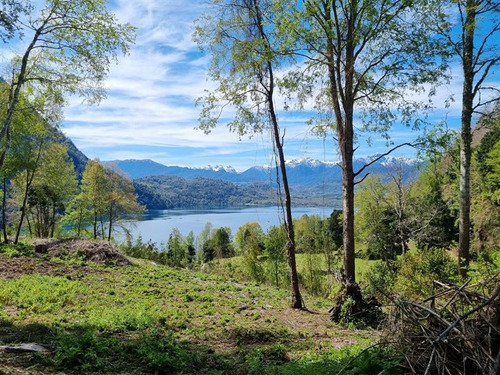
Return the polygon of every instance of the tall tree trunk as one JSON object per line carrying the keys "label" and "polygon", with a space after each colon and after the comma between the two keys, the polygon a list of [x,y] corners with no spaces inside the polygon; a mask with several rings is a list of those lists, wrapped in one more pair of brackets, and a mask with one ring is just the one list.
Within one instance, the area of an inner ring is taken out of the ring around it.
{"label": "tall tree trunk", "polygon": [[8,243],[7,227],[6,214],[6,201],[8,184],[7,179],[5,176],[3,179],[3,188],[2,209],[2,228],[4,239],[4,243]]}
{"label": "tall tree trunk", "polygon": [[302,308],[302,300],[300,292],[295,253],[296,249],[294,229],[291,204],[291,196],[288,181],[283,146],[280,139],[279,130],[274,109],[272,109],[271,114],[274,139],[278,153],[281,173],[285,198],[285,215],[286,217],[285,224],[287,232],[287,255],[290,272],[292,292],[292,307],[298,309]]}
{"label": "tall tree trunk", "polygon": [[344,257],[343,261],[344,269],[344,277],[347,284],[356,284],[355,271],[355,252],[354,229],[354,183],[353,160],[353,148],[352,127],[346,126],[345,133],[343,136],[344,140],[341,146],[341,153],[343,165],[342,170],[343,181],[342,185],[343,199],[343,237]]}
{"label": "tall tree trunk", "polygon": [[[342,195],[343,207],[343,244],[344,256],[343,260],[344,272],[344,282],[347,287],[347,291],[351,290],[350,285],[354,286],[356,282],[355,273],[354,210],[354,179],[353,162],[354,150],[353,146],[354,136],[353,129],[354,99],[353,95],[354,73],[354,46],[353,33],[355,29],[357,2],[354,0],[349,3],[351,17],[350,18],[345,42],[340,35],[336,35],[334,40],[332,34],[327,35],[327,47],[329,89],[335,116],[338,140],[342,161],[342,183],[343,191]],[[330,2],[324,2],[324,10],[325,24],[332,28],[334,23],[331,17],[334,5]],[[345,67],[341,62],[336,51],[344,43],[345,52]],[[342,87],[341,73],[344,75],[344,87]]]}
{"label": "tall tree trunk", "polygon": [[[274,75],[272,63],[269,59],[266,63],[267,76],[268,74],[268,81],[266,86],[264,79],[261,77],[261,83],[266,91],[266,97],[272,129],[273,141],[276,147],[278,154],[279,163],[285,198],[285,224],[287,232],[287,255],[290,272],[292,295],[292,308],[300,309],[303,307],[299,284],[295,253],[296,249],[294,229],[292,213],[291,197],[287,175],[285,159],[279,125],[274,106]],[[265,43],[268,53],[272,50],[269,41],[265,32],[258,2],[254,0],[253,5],[256,19],[255,19],[261,40]]]}
{"label": "tall tree trunk", "polygon": [[468,0],[466,7],[466,17],[464,34],[463,55],[463,66],[464,80],[463,85],[462,108],[461,144],[460,153],[460,206],[459,229],[459,242],[458,257],[459,273],[462,278],[467,278],[467,271],[470,261],[470,176],[471,150],[471,145],[472,141],[471,126],[473,110],[473,82],[474,78],[473,61],[475,21],[475,1]]}
{"label": "tall tree trunk", "polygon": [[[11,84],[11,88],[7,112],[0,131],[0,141],[1,143],[5,137],[6,141],[0,153],[0,168],[3,167],[8,150],[10,147],[10,129],[12,121],[19,99],[21,88],[25,81],[28,62],[31,52],[39,39],[44,27],[45,27],[48,20],[46,20],[39,29],[37,29],[33,38],[26,50],[21,61],[21,65],[19,73],[17,77],[17,82],[15,82],[16,77],[13,77],[13,81]],[[14,90],[11,89],[15,86]]]}

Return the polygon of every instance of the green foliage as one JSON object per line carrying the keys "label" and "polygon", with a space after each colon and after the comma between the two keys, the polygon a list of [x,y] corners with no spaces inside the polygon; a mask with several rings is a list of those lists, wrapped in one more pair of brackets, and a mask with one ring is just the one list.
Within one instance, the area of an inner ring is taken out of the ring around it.
{"label": "green foliage", "polygon": [[266,257],[267,272],[266,279],[268,280],[272,280],[276,287],[284,286],[289,284],[289,274],[286,265],[286,255],[287,237],[286,228],[282,225],[280,226],[274,226],[270,228],[264,237],[264,245]]}
{"label": "green foliage", "polygon": [[27,242],[22,242],[22,241],[17,244],[4,243],[0,243],[0,253],[8,257],[30,256],[34,254],[34,250],[33,245]]}
{"label": "green foliage", "polygon": [[427,249],[411,251],[402,256],[400,262],[400,266],[394,288],[399,294],[411,299],[417,299],[430,296],[432,294],[433,280],[445,281],[455,281],[457,277],[457,266],[447,250],[440,248],[431,248]]}
{"label": "green foliage", "polygon": [[[9,332],[22,342],[52,343],[55,352],[45,356],[34,357],[30,365],[36,373],[116,373],[139,374],[146,372],[196,374],[202,373],[238,374],[262,369],[262,373],[275,373],[278,368],[287,368],[308,351],[310,363],[320,361],[327,345],[318,341],[318,337],[347,335],[349,342],[357,343],[370,337],[370,332],[344,332],[318,316],[298,313],[306,321],[318,318],[317,322],[301,332],[289,329],[289,314],[286,291],[252,283],[234,283],[222,277],[156,265],[120,267],[104,267],[88,264],[82,267],[68,261],[40,259],[44,270],[50,272],[52,266],[61,268],[55,272],[67,271],[67,277],[31,274],[12,279],[0,279],[0,333]],[[327,308],[329,301],[307,296],[309,308]],[[4,362],[3,356],[0,360],[3,371],[16,371],[16,362]]]}
{"label": "green foliage", "polygon": [[196,208],[200,207],[211,208],[234,207],[242,207],[249,204],[267,205],[274,204],[276,200],[274,190],[269,184],[261,183],[253,183],[246,186],[241,186],[225,181],[206,178],[196,178],[191,180],[187,180],[176,176],[151,176],[134,180],[134,186],[140,197],[139,202],[151,209]]}
{"label": "green foliage", "polygon": [[142,214],[144,207],[137,203],[137,196],[134,191],[134,187],[131,181],[110,170],[105,169],[97,159],[88,162],[83,173],[81,193],[77,201],[73,202],[74,211],[69,214],[77,221],[73,225],[80,229],[88,218],[90,210],[94,239],[101,238],[110,240],[112,235],[113,226],[122,219],[129,218],[133,215],[138,215]]}
{"label": "green foliage", "polygon": [[150,242],[144,243],[142,238],[140,235],[133,243],[131,236],[127,234],[125,243],[120,244],[120,251],[126,255],[136,258],[144,259],[153,261],[159,264],[167,264],[166,252],[160,250],[155,243]]}
{"label": "green foliage", "polygon": [[174,267],[184,267],[187,263],[187,249],[184,245],[184,238],[176,227],[175,227],[169,237],[167,244],[166,251],[167,264]]}
{"label": "green foliage", "polygon": [[67,204],[75,195],[77,191],[77,181],[73,164],[70,160],[67,153],[67,148],[63,145],[56,143],[50,143],[40,158],[40,164],[33,183],[30,187],[28,194],[28,214],[33,227],[31,230],[36,237],[45,238],[54,236],[56,224],[58,220],[58,215],[64,214]]}

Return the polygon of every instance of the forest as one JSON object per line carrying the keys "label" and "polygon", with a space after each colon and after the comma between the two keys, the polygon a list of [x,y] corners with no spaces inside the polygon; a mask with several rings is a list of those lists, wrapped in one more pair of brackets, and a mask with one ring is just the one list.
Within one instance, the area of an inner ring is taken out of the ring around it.
{"label": "forest", "polygon": [[[1,197],[0,292],[0,374],[427,374],[500,374],[500,85],[500,2],[495,0],[409,1],[389,0],[209,0],[192,25],[192,41],[200,49],[209,89],[199,88],[195,107],[201,139],[219,131],[223,128],[242,137],[265,137],[272,160],[273,182],[238,185],[225,181],[202,178],[186,179],[176,176],[149,176],[132,181],[110,164],[87,158],[63,133],[66,114],[78,98],[81,106],[105,104],[107,91],[121,91],[107,81],[113,66],[122,62],[142,43],[140,27],[122,21],[116,4],[102,0],[39,0],[3,0],[0,12],[0,53],[4,59],[0,89],[0,183]],[[202,232],[183,235],[175,228],[162,245],[126,234],[126,241],[115,241],[115,230],[150,208],[245,206],[254,204],[279,206],[281,224],[264,230],[259,222],[248,222],[235,231],[207,223]],[[287,162],[293,140],[292,117],[298,115],[309,133],[337,152],[341,174],[338,181],[327,181],[323,187],[342,186],[339,209],[332,207],[331,215],[293,217],[293,209],[312,197],[294,190]],[[401,167],[382,175],[373,172],[373,166],[383,158],[407,148],[412,150],[419,172],[411,179]],[[371,147],[373,136],[385,140],[385,150],[368,159],[355,159],[362,149]]]}

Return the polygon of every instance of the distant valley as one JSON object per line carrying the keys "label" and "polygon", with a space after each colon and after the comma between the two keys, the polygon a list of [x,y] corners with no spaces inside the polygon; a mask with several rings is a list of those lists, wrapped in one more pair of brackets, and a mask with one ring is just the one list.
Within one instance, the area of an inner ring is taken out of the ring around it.
{"label": "distant valley", "polygon": [[[251,205],[273,205],[278,203],[276,176],[276,169],[269,166],[255,166],[238,173],[234,168],[220,166],[200,168],[194,168],[175,166],[168,166],[149,160],[115,160],[101,162],[107,167],[127,176],[133,180],[140,202],[150,209],[239,207]],[[287,169],[294,205],[325,206],[339,207],[341,196],[341,169],[338,162],[326,162],[309,159],[287,161]],[[415,177],[419,163],[413,159],[388,157],[383,157],[369,168],[369,172],[382,175],[384,179],[395,173],[402,173],[406,181]],[[375,157],[355,160],[355,170],[359,169]]]}

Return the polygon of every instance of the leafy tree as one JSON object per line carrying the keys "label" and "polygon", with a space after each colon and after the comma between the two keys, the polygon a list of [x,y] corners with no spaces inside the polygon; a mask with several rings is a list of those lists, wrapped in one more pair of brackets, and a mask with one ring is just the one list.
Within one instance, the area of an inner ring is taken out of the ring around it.
{"label": "leafy tree", "polygon": [[81,186],[83,197],[91,208],[92,214],[93,238],[97,240],[100,229],[102,239],[104,239],[104,224],[106,212],[108,204],[111,187],[105,168],[96,159],[88,162],[82,177],[82,186]]}
{"label": "leafy tree", "polygon": [[[111,61],[116,59],[117,51],[127,52],[129,46],[133,40],[133,27],[129,25],[121,25],[109,11],[104,0],[84,0],[76,2],[72,0],[45,0],[40,10],[29,6],[30,14],[22,21],[15,16],[16,12],[1,13],[0,20],[4,20],[4,25],[12,25],[11,34],[19,27],[22,36],[28,37],[27,46],[22,55],[15,58],[8,103],[0,130],[1,149],[0,154],[0,168],[3,167],[7,151],[10,146],[10,135],[13,116],[18,107],[21,92],[27,83],[38,86],[37,91],[43,91],[62,102],[61,92],[76,93],[91,101],[100,101],[104,92],[102,85]],[[11,10],[19,9],[14,1],[3,1],[4,5],[11,4]]]}
{"label": "leafy tree", "polygon": [[69,159],[66,146],[56,143],[51,143],[45,150],[42,155],[37,175],[30,189],[28,196],[28,210],[31,214],[31,223],[35,235],[40,238],[53,237],[56,225],[57,217],[57,212],[63,213],[66,205],[77,192],[77,180],[72,161]]}
{"label": "leafy tree", "polygon": [[[204,227],[200,234],[196,237],[196,247],[200,250],[199,255],[201,262],[207,262],[213,259],[213,255],[211,250],[209,248],[209,243],[212,237],[213,225],[209,222],[207,222]],[[205,254],[205,250],[209,251],[210,254]],[[209,260],[205,260],[209,258]]]}
{"label": "leafy tree", "polygon": [[109,242],[111,238],[113,226],[121,219],[129,217],[132,215],[138,215],[143,213],[144,209],[137,201],[137,194],[136,196],[133,183],[127,178],[123,177],[117,173],[109,170],[106,170],[107,176],[109,181],[110,189],[107,202],[108,237]]}
{"label": "leafy tree", "polygon": [[213,248],[215,252],[215,257],[219,259],[224,258],[228,258],[234,256],[234,249],[232,245],[231,238],[231,229],[228,227],[222,227],[214,230],[211,240]]}
{"label": "leafy tree", "polygon": [[193,231],[190,231],[186,237],[185,237],[183,246],[185,247],[187,254],[187,260],[188,264],[194,263],[196,255],[195,240],[194,236]]}
{"label": "leafy tree", "polygon": [[267,258],[271,265],[273,278],[275,283],[276,287],[279,287],[280,272],[281,266],[286,260],[286,247],[287,243],[286,228],[283,226],[272,226],[265,235],[264,240],[264,245]]}
{"label": "leafy tree", "polygon": [[264,235],[261,227],[258,223],[255,222],[251,223],[247,223],[239,227],[239,228],[235,236],[235,243],[237,248],[238,254],[243,256],[243,261],[252,279],[260,281],[264,279],[264,273],[261,265],[259,261],[259,257],[262,253],[264,249]]}
{"label": "leafy tree", "polygon": [[182,235],[178,229],[174,228],[168,239],[166,253],[167,261],[170,266],[176,267],[180,267],[184,266],[187,260],[187,255],[185,247],[183,245],[184,239]]}
{"label": "leafy tree", "polygon": [[236,250],[238,255],[251,255],[256,257],[262,254],[264,247],[264,234],[261,227],[259,223],[255,222],[247,223],[239,227],[235,235],[235,240]]}
{"label": "leafy tree", "polygon": [[498,88],[490,84],[491,79],[500,65],[499,45],[498,38],[500,34],[500,2],[491,0],[455,0],[451,2],[459,11],[458,30],[441,29],[442,22],[434,23],[441,33],[446,36],[451,46],[451,51],[458,59],[462,65],[463,75],[462,105],[460,142],[460,215],[458,260],[460,273],[463,279],[467,277],[467,270],[470,260],[470,232],[471,227],[470,214],[471,199],[470,182],[472,146],[472,118],[474,113],[481,113],[481,108],[500,99]]}
{"label": "leafy tree", "polygon": [[370,259],[383,259],[386,261],[393,259],[402,252],[402,248],[397,240],[397,234],[395,226],[395,214],[388,202],[388,186],[381,181],[380,177],[371,176],[365,180],[358,193],[357,205],[358,209],[357,216],[357,223],[360,229],[361,235],[367,245],[367,254]]}
{"label": "leafy tree", "polygon": [[65,213],[62,219],[62,225],[69,231],[73,233],[78,237],[81,237],[88,232],[87,227],[93,226],[93,211],[89,201],[83,192],[81,192],[73,198],[67,205]]}
{"label": "leafy tree", "polygon": [[283,142],[284,133],[280,129],[275,102],[276,79],[275,71],[283,61],[282,45],[277,37],[273,23],[276,15],[272,0],[212,0],[212,11],[199,20],[196,35],[198,44],[209,51],[212,59],[209,75],[219,86],[203,98],[200,127],[208,131],[217,124],[225,107],[233,107],[236,111],[234,119],[228,123],[229,128],[241,134],[259,132],[266,128],[270,128],[278,171],[277,176],[279,186],[283,188],[285,225],[288,233],[288,244],[287,251],[292,287],[292,308],[302,308],[302,302],[299,287],[295,256],[295,239],[292,215],[291,198],[286,169]]}
{"label": "leafy tree", "polygon": [[29,4],[24,1],[8,0],[1,0],[0,19],[0,39],[4,42],[6,42],[13,37],[15,33],[19,28],[19,17],[28,12],[30,8]]}
{"label": "leafy tree", "polygon": [[[342,162],[343,196],[343,238],[345,285],[355,295],[354,188],[363,178],[363,171],[380,158],[375,159],[357,171],[353,170],[354,144],[357,136],[354,125],[355,114],[359,113],[364,129],[380,132],[387,136],[391,125],[397,119],[409,126],[419,126],[413,115],[422,105],[411,101],[408,94],[412,91],[419,91],[423,84],[435,82],[443,71],[435,52],[440,51],[439,41],[435,39],[425,22],[429,15],[429,8],[422,1],[322,0],[309,0],[300,5],[294,1],[280,1],[279,11],[281,15],[279,27],[283,35],[288,35],[298,55],[305,57],[306,68],[292,73],[288,78],[288,86],[292,93],[297,91],[299,99],[305,99],[319,92],[316,108],[324,114],[318,118],[335,129]],[[325,87],[316,88],[323,82]]]}

